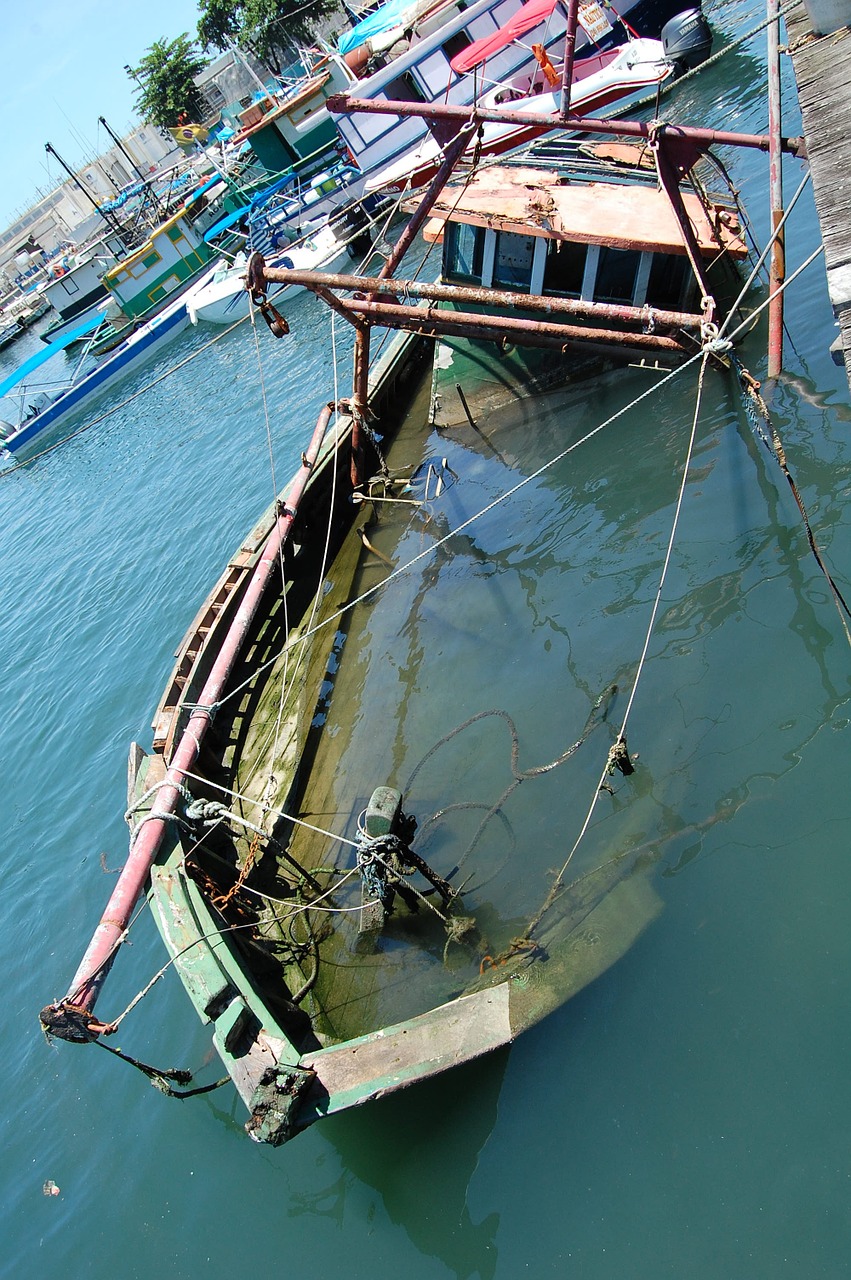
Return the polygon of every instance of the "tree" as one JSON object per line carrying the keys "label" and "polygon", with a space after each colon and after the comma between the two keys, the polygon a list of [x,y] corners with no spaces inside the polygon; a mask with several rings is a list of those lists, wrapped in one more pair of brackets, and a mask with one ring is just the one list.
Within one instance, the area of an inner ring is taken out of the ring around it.
{"label": "tree", "polygon": [[141,117],[156,126],[164,129],[175,125],[182,111],[193,121],[201,120],[205,109],[203,98],[193,80],[209,61],[201,55],[186,32],[170,42],[163,38],[155,42],[148,50],[137,67],[128,69],[128,73],[137,81],[140,87],[135,106]]}
{"label": "tree", "polygon": [[238,42],[241,32],[242,13],[244,6],[244,0],[198,0],[201,13],[197,29],[198,39],[202,48],[206,50],[212,48],[223,52],[233,43]]}
{"label": "tree", "polygon": [[198,39],[204,49],[212,48],[223,51],[234,42],[249,50],[274,71],[279,72],[284,64],[291,60],[295,42],[310,41],[312,27],[317,20],[338,7],[335,0],[267,0],[200,0],[201,17],[198,26]]}

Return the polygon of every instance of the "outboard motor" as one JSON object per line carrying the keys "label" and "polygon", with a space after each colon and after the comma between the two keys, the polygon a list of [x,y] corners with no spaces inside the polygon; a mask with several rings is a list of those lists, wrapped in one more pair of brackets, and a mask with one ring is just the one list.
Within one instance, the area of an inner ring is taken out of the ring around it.
{"label": "outboard motor", "polygon": [[676,15],[662,27],[661,38],[665,58],[674,63],[677,75],[698,66],[710,56],[712,44],[712,31],[700,8],[693,8]]}

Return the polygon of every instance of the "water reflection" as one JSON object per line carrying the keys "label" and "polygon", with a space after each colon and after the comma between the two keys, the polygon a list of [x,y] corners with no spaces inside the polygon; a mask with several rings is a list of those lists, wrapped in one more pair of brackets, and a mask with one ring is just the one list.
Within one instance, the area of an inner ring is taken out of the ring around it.
{"label": "water reflection", "polygon": [[289,1215],[328,1218],[343,1224],[347,1199],[356,1179],[378,1191],[389,1219],[404,1230],[420,1254],[440,1259],[459,1280],[475,1277],[490,1280],[496,1275],[499,1214],[493,1211],[475,1223],[468,1206],[468,1189],[497,1118],[498,1102],[509,1055],[507,1048],[363,1108],[324,1121],[323,1134],[337,1150],[345,1170],[319,1191],[293,1195]]}

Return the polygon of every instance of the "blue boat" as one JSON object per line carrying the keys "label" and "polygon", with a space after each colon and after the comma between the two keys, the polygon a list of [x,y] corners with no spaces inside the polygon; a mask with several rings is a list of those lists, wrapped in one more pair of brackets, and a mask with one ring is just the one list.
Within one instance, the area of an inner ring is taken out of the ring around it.
{"label": "blue boat", "polygon": [[11,407],[12,421],[0,419],[0,448],[22,461],[44,448],[60,423],[65,423],[72,413],[126,373],[145,355],[149,355],[165,341],[175,336],[189,322],[185,297],[176,301],[138,329],[105,359],[93,368],[87,368],[85,356],[80,359],[64,385],[40,386],[32,382],[32,375],[50,359],[84,337],[93,342],[104,319],[100,313],[90,317],[26,361],[12,374],[0,383],[0,414],[5,414]]}

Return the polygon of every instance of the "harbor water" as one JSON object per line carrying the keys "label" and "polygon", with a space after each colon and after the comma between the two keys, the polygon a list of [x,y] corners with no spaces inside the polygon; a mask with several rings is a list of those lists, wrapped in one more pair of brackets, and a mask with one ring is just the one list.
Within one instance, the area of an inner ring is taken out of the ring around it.
{"label": "harbor water", "polygon": [[[322,403],[349,390],[350,336],[306,294],[291,306],[289,337],[275,343],[265,329],[189,330],[96,408],[123,403],[104,420],[0,481],[3,542],[0,621],[3,895],[0,952],[6,987],[0,1276],[148,1280],[276,1274],[314,1277],[513,1280],[519,1276],[748,1278],[847,1276],[851,1271],[849,1062],[851,973],[848,753],[851,651],[784,477],[754,434],[728,375],[707,371],[698,446],[684,506],[684,537],[636,706],[635,761],[656,806],[670,812],[670,839],[655,850],[663,911],[620,962],[509,1049],[393,1097],[319,1124],[279,1150],[255,1145],[243,1133],[244,1110],[230,1085],[184,1102],[168,1098],[101,1047],[46,1043],[37,1011],[65,991],[126,856],[126,754],[131,739],[150,746],[150,720],[184,631],[235,546],[297,465]],[[824,556],[847,598],[851,593],[851,402],[844,371],[828,355],[835,332],[820,260],[789,287],[785,375],[764,390]],[[672,473],[694,411],[696,376],[601,436],[583,482],[599,516],[629,523],[630,484],[668,495],[656,505],[673,519]],[[761,133],[766,124],[763,32],[675,91],[662,114],[694,123]],[[134,1057],[216,1078],[209,1038],[170,969],[122,1025],[116,1044]],[[607,585],[603,531],[571,507],[564,522],[582,572],[582,615],[553,626],[553,644],[577,642],[603,612],[616,621],[624,585],[651,608],[655,584],[632,574],[629,546]],[[122,1011],[164,963],[164,952],[149,916],[142,910],[97,1007],[105,1019]],[[761,243],[769,226],[766,156],[723,153]],[[582,411],[605,419],[656,374],[633,372],[601,381]],[[820,242],[809,190],[791,216],[786,260],[790,274]],[[705,6],[721,44],[761,21],[753,0]],[[765,378],[765,324],[748,336],[741,356],[757,378]],[[790,61],[784,58],[784,133],[799,132]],[[562,425],[544,403],[528,428],[555,442]],[[38,344],[32,334],[0,354],[0,378]],[[786,192],[798,187],[802,164],[785,160]],[[520,549],[527,512],[515,506]],[[511,697],[523,704],[522,669]]]}

